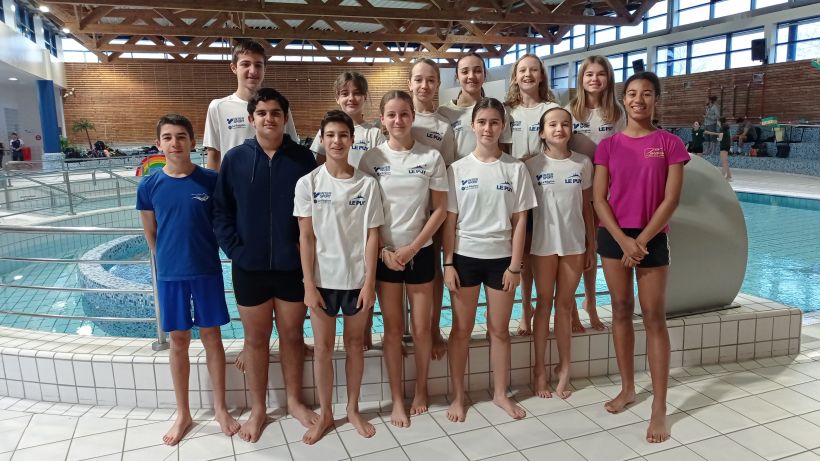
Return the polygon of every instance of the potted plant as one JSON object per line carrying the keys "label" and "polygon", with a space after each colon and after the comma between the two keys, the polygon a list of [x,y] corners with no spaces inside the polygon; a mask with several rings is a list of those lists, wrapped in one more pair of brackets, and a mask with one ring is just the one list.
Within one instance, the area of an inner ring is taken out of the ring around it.
{"label": "potted plant", "polygon": [[83,131],[86,133],[89,146],[89,150],[93,150],[93,145],[90,138],[89,130],[95,130],[95,125],[90,120],[86,119],[80,119],[73,123],[72,127],[72,131],[76,133]]}

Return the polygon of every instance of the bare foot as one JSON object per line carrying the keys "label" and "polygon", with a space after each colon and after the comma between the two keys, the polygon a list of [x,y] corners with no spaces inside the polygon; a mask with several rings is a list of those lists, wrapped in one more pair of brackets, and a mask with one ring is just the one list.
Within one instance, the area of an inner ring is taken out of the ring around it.
{"label": "bare foot", "polygon": [[454,422],[464,422],[466,417],[466,409],[463,400],[458,398],[453,400],[447,410],[446,414],[449,421]]}
{"label": "bare foot", "polygon": [[300,402],[292,403],[288,403],[288,413],[300,422],[304,427],[308,428],[312,427],[319,418],[319,415]]}
{"label": "bare foot", "polygon": [[594,330],[599,331],[605,331],[606,329],[605,325],[601,321],[598,315],[596,305],[594,299],[590,302],[589,300],[585,299],[583,303],[583,308],[587,313],[589,317],[591,326]]}
{"label": "bare foot", "polygon": [[571,390],[569,389],[570,381],[570,372],[568,364],[562,369],[557,366],[554,369],[555,374],[557,374],[559,378],[559,383],[557,384],[555,394],[562,399],[568,398],[571,394]]}
{"label": "bare foot", "polygon": [[398,427],[405,428],[410,426],[410,421],[403,405],[403,402],[399,401],[400,402],[394,402],[390,421],[393,426]]}
{"label": "bare foot", "polygon": [[546,370],[542,369],[539,371],[533,368],[533,384],[535,395],[541,398],[551,398],[552,396],[549,386],[547,378]]}
{"label": "bare foot", "polygon": [[517,330],[517,335],[522,336],[528,336],[532,334],[532,318],[522,317],[519,323]]}
{"label": "bare foot", "polygon": [[420,392],[416,392],[412,403],[410,409],[410,416],[416,416],[422,414],[428,411],[428,398],[426,394]]}
{"label": "bare foot", "polygon": [[447,344],[441,333],[440,329],[436,328],[433,334],[433,344],[432,351],[431,355],[433,360],[439,360],[443,358],[446,354],[447,350]]}
{"label": "bare foot", "polygon": [[518,405],[511,399],[505,395],[496,395],[493,399],[493,403],[502,409],[511,417],[516,420],[524,418],[526,416],[526,412],[523,408]]}
{"label": "bare foot", "polygon": [[163,437],[163,442],[167,445],[172,446],[177,445],[191,427],[193,422],[190,413],[186,413],[185,415],[179,415],[169,431]]}
{"label": "bare foot", "polygon": [[664,442],[670,438],[671,432],[667,426],[666,417],[666,408],[656,410],[653,409],[646,435],[647,442],[652,443],[659,443]]}
{"label": "bare foot", "polygon": [[326,434],[334,428],[333,414],[329,412],[318,417],[315,421],[303,435],[302,442],[309,445],[313,445],[323,438]]}
{"label": "bare foot", "polygon": [[245,374],[245,365],[243,356],[244,352],[245,351],[240,351],[235,360],[235,367],[240,371]]}
{"label": "bare foot", "polygon": [[580,320],[579,314],[577,309],[572,309],[572,333],[581,333],[586,332]]}
{"label": "bare foot", "polygon": [[215,419],[218,423],[223,433],[228,436],[232,436],[240,430],[241,426],[236,419],[231,416],[225,409],[220,411],[216,411],[215,415]]}
{"label": "bare foot", "polygon": [[635,398],[635,392],[634,388],[630,389],[631,390],[622,389],[620,393],[613,399],[609,401],[604,404],[606,410],[613,414],[622,412],[627,406],[634,402]]}
{"label": "bare foot", "polygon": [[376,432],[375,427],[371,423],[364,419],[360,413],[356,410],[348,407],[347,412],[347,418],[348,420],[362,437],[366,438],[370,438],[374,436]]}
{"label": "bare foot", "polygon": [[238,434],[241,439],[246,442],[253,443],[257,442],[262,432],[264,425],[268,422],[267,415],[263,412],[256,414],[252,411],[248,420],[243,424],[241,426]]}

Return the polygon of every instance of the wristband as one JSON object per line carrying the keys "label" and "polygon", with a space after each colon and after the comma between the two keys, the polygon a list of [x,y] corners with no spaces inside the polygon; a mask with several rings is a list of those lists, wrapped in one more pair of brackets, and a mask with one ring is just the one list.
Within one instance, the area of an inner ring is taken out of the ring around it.
{"label": "wristband", "polygon": [[521,273],[521,271],[514,271],[509,268],[505,269],[512,274],[515,275],[520,275]]}
{"label": "wristband", "polygon": [[444,262],[443,267],[452,267],[455,265],[452,263],[445,263]]}

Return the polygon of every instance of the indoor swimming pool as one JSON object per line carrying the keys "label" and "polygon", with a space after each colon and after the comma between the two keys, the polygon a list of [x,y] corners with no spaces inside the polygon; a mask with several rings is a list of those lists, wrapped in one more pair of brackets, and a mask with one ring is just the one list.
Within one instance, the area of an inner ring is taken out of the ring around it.
{"label": "indoor swimming pool", "polygon": [[[814,200],[738,192],[748,230],[749,254],[747,269],[741,292],[773,300],[783,304],[797,307],[806,312],[820,309],[820,231],[820,200]],[[126,317],[151,318],[153,314],[151,301],[143,294],[133,295],[142,299],[143,309],[125,314],[121,305],[116,302],[102,302],[78,291],[38,290],[0,287],[0,310],[77,317]],[[101,336],[154,337],[155,326],[151,321],[133,322],[97,322],[86,320],[45,318],[0,313],[0,325],[51,332]],[[18,241],[23,248],[14,256],[25,257],[87,259],[90,250],[103,246],[117,238],[129,239],[139,243],[130,245],[136,250],[107,259],[145,259],[144,241],[139,237],[126,237],[107,235],[71,235],[64,238],[38,238],[23,235]],[[0,274],[3,284],[70,288],[89,287],[78,264],[28,263],[7,263]],[[107,213],[107,217],[92,215],[72,219],[71,226],[135,227],[138,223],[136,212],[128,209]],[[100,265],[104,271],[139,288],[150,290],[150,270],[148,265]],[[223,327],[224,338],[241,338],[243,333],[233,295],[227,292],[226,297],[232,317],[238,319]],[[606,291],[605,279],[599,269],[597,291]],[[226,290],[232,289],[228,264],[222,266],[226,277]],[[448,326],[451,321],[450,311],[443,311],[441,325]],[[383,327],[380,316],[374,318],[374,331],[381,332]],[[608,296],[602,294],[597,301],[599,305],[609,304]],[[520,318],[521,305],[516,303],[513,318]],[[305,334],[311,335],[310,322],[305,321]],[[449,298],[445,289],[445,306],[449,305]],[[478,318],[483,318],[483,307]]]}

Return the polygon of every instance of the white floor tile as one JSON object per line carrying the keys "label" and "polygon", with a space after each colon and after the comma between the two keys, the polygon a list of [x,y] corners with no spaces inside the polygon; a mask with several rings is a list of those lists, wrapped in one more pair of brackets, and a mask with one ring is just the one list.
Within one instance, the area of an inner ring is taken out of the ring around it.
{"label": "white floor tile", "polygon": [[646,434],[648,426],[648,422],[642,421],[636,423],[609,430],[609,433],[616,437],[623,443],[639,454],[643,456],[672,448],[681,445],[678,441],[672,438],[663,443],[649,443],[646,439]]}
{"label": "white floor tile", "polygon": [[476,410],[472,407],[468,407],[465,422],[450,422],[447,418],[446,411],[442,411],[431,413],[436,422],[443,428],[446,433],[451,435],[476,429],[484,428],[490,425],[488,421]]}
{"label": "white floor tile", "polygon": [[544,445],[521,451],[530,461],[539,461],[551,459],[565,461],[585,461],[585,458],[578,453],[569,445],[565,441]]}
{"label": "white floor tile", "polygon": [[758,397],[794,414],[798,415],[820,410],[820,402],[819,402],[789,388],[784,388],[773,391],[759,394]]}
{"label": "white floor tile", "polygon": [[575,408],[588,405],[595,403],[602,403],[611,399],[608,396],[593,386],[575,390],[572,394],[566,401]]}
{"label": "white floor tile", "polygon": [[613,428],[632,424],[641,421],[641,418],[628,409],[616,414],[612,414],[606,411],[602,403],[598,403],[577,408],[578,412],[579,411],[604,429],[608,430]]}
{"label": "white floor tile", "polygon": [[368,439],[363,437],[356,431],[347,431],[338,434],[351,457],[358,456],[388,449],[398,447],[396,440],[384,424],[374,425],[376,433],[373,437]]}
{"label": "white floor tile", "polygon": [[32,415],[32,417],[26,430],[21,438],[17,450],[21,449],[71,439],[77,423],[78,418],[65,416],[38,414]]}
{"label": "white floor tile", "polygon": [[221,433],[188,439],[183,439],[179,446],[180,459],[202,460],[219,458],[233,455],[233,447],[231,438]]}
{"label": "white floor tile", "polygon": [[810,381],[813,379],[812,377],[794,370],[787,366],[777,366],[775,367],[771,367],[752,370],[755,373],[784,386],[791,386]]}
{"label": "white floor tile", "polygon": [[710,405],[715,403],[716,401],[695,390],[687,385],[678,385],[680,386],[670,387],[667,392],[667,402],[670,404],[683,411],[687,411],[698,408]]}
{"label": "white floor tile", "polygon": [[567,442],[570,446],[587,459],[593,460],[610,461],[618,461],[631,459],[639,455],[608,432],[600,432],[572,439]]}
{"label": "white floor tile", "polygon": [[[408,461],[409,459],[401,448],[394,448],[387,450],[370,454],[351,458],[354,461]],[[236,461],[240,461],[238,457]]]}
{"label": "white floor tile", "polygon": [[154,461],[176,461],[178,458],[178,447],[173,447],[162,444],[152,446],[124,452],[123,455],[122,461],[145,461],[149,460]]}
{"label": "white floor tile", "polygon": [[548,398],[542,398],[535,396],[531,396],[527,398],[518,400],[521,405],[527,412],[527,413],[535,416],[539,416],[560,411],[571,409],[572,407],[567,401],[556,397]]}
{"label": "white floor tile", "polygon": [[735,373],[721,377],[722,380],[743,390],[751,394],[756,394],[773,390],[783,387],[779,384],[750,371],[745,372]]}
{"label": "white floor tile", "polygon": [[[491,401],[483,401],[473,405],[472,408],[478,411],[491,425],[495,425],[509,422],[514,420],[506,412]],[[528,414],[527,416],[533,416]]]}
{"label": "white floor tile", "polygon": [[672,460],[677,461],[701,461],[704,459],[688,448],[683,446],[671,449],[670,450],[644,456],[647,461],[668,461]]}
{"label": "white floor tile", "polygon": [[783,461],[820,461],[820,455],[814,453],[809,451],[800,454],[788,457],[783,459]]}
{"label": "white floor tile", "polygon": [[319,460],[326,461],[333,461],[350,458],[338,435],[334,432],[327,435],[317,443],[313,445],[309,445],[305,444],[300,441],[288,445],[294,460],[299,461],[315,461]]}
{"label": "white floor tile", "polygon": [[162,443],[162,438],[168,431],[173,423],[167,421],[163,422],[157,422],[131,427],[129,422],[129,426],[126,431],[126,436],[124,450],[128,451],[146,447],[151,447]]}
{"label": "white floor tile", "polygon": [[794,390],[812,398],[816,400],[820,398],[820,380],[813,381],[797,385],[790,387]]}
{"label": "white floor tile", "polygon": [[14,450],[17,446],[31,418],[30,414],[27,416],[0,421],[0,452],[5,452]]}
{"label": "white floor tile", "polygon": [[689,383],[687,385],[695,390],[716,401],[721,402],[743,397],[749,396],[749,393],[727,382],[723,381],[719,378],[710,378]]}
{"label": "white floor tile", "polygon": [[392,434],[401,445],[408,445],[414,443],[441,437],[447,435],[444,431],[433,418],[430,414],[423,414],[411,418],[411,426],[408,428],[400,428],[392,426],[389,422],[384,425]]}
{"label": "white floor tile", "polygon": [[451,460],[466,460],[466,457],[453,442],[450,438],[446,437],[440,438],[403,446],[404,451],[410,459],[412,461]]}
{"label": "white floor tile", "polygon": [[589,434],[602,431],[601,427],[577,410],[573,409],[565,411],[542,416],[538,418],[553,432],[564,440]]}
{"label": "white floor tile", "polygon": [[79,418],[73,437],[75,438],[107,432],[125,429],[127,425],[127,420],[123,419],[111,419],[85,416]]}
{"label": "white floor tile", "polygon": [[49,443],[25,449],[19,449],[15,451],[12,460],[15,461],[39,461],[64,459],[68,451],[70,442],[68,439],[63,441],[54,443]]}
{"label": "white floor tile", "polygon": [[692,450],[708,461],[745,461],[762,460],[764,459],[725,436],[719,436],[692,444],[687,446]]}
{"label": "white floor tile", "polygon": [[755,426],[755,422],[721,404],[718,404],[693,410],[689,413],[696,418],[723,434]]}
{"label": "white floor tile", "polygon": [[253,443],[246,442],[236,436],[232,437],[233,443],[234,453],[238,455],[244,453],[261,450],[286,444],[285,436],[280,425],[276,423],[271,423],[266,426],[257,442]]}
{"label": "white floor tile", "polygon": [[122,452],[125,435],[125,429],[82,437],[76,437],[72,439],[66,461],[73,461],[109,455]]}
{"label": "white floor tile", "polygon": [[795,417],[777,421],[764,425],[768,428],[808,449],[815,449],[820,448],[820,427],[819,427],[800,417]]}
{"label": "white floor tile", "polygon": [[768,460],[773,460],[800,453],[806,449],[776,433],[762,426],[751,427],[728,435],[728,437],[736,442]]}
{"label": "white floor tile", "polygon": [[292,459],[289,449],[286,445],[285,445],[253,451],[242,454],[238,454],[234,457],[236,461],[283,461]]}
{"label": "white floor tile", "polygon": [[719,432],[687,413],[677,413],[668,417],[671,433],[673,438],[682,444],[688,444],[719,435]]}
{"label": "white floor tile", "polygon": [[522,450],[549,443],[560,441],[559,437],[536,418],[529,418],[521,420],[495,426],[495,427],[517,450]]}
{"label": "white floor tile", "polygon": [[515,452],[489,458],[493,461],[527,461],[527,458],[519,452]]}
{"label": "white floor tile", "polygon": [[792,416],[792,414],[783,409],[768,402],[756,396],[751,396],[726,402],[725,401],[724,405],[749,418],[759,424],[763,424]]}
{"label": "white floor tile", "polygon": [[488,458],[512,452],[517,450],[494,428],[490,427],[453,435],[451,438],[458,448],[471,460],[475,460]]}

